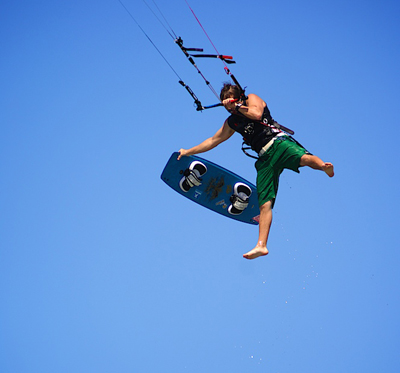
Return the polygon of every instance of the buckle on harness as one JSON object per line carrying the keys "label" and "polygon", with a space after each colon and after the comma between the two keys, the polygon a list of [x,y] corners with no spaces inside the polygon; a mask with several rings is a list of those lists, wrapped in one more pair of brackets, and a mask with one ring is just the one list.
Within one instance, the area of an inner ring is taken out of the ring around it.
{"label": "buckle on harness", "polygon": [[253,135],[254,133],[254,123],[248,123],[244,128],[244,133],[247,135]]}

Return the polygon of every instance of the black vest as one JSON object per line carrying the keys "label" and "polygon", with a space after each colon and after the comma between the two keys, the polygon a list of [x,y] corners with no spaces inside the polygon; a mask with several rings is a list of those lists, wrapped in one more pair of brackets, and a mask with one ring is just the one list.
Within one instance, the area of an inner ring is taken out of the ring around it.
{"label": "black vest", "polygon": [[274,126],[274,121],[267,106],[266,106],[264,110],[262,121],[256,121],[241,115],[235,114],[230,115],[227,120],[230,128],[242,135],[245,143],[250,146],[255,152],[260,153],[261,149],[273,138],[279,133],[281,132],[278,128]]}

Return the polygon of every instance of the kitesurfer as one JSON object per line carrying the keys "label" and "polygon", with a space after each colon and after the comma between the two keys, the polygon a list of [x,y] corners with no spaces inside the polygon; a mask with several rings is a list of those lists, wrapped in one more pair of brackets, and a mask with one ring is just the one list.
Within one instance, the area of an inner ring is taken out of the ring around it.
{"label": "kitesurfer", "polygon": [[257,171],[257,188],[260,210],[259,233],[258,241],[255,247],[242,256],[247,259],[252,259],[268,254],[267,243],[272,221],[272,212],[278,189],[279,177],[284,169],[290,169],[299,173],[299,167],[307,166],[313,169],[324,171],[330,177],[334,177],[334,168],[332,163],[322,161],[319,157],[311,154],[293,138],[282,131],[272,117],[265,101],[255,94],[249,94],[246,98],[238,86],[226,83],[221,90],[220,97],[222,104],[231,115],[225,121],[222,127],[211,137],[189,149],[180,149],[178,159],[182,157],[209,151],[228,139],[236,132],[242,135],[245,143],[249,145],[259,156],[255,164]]}

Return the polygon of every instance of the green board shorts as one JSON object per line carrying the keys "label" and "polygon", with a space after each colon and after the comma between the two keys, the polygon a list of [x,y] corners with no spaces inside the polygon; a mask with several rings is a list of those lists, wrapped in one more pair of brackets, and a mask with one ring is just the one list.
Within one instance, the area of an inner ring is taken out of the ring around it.
{"label": "green board shorts", "polygon": [[279,178],[284,169],[289,169],[299,173],[300,161],[301,157],[305,154],[310,154],[308,151],[293,139],[288,136],[283,136],[275,139],[275,140],[268,150],[256,161],[255,166],[257,170],[257,184],[258,200],[260,208],[265,203],[272,200],[272,208],[273,208],[278,190]]}

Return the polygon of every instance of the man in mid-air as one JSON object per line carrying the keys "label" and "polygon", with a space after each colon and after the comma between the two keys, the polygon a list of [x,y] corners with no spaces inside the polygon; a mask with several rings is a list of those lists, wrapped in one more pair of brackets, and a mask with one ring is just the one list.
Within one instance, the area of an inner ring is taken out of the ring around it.
{"label": "man in mid-air", "polygon": [[259,232],[258,242],[254,248],[242,256],[247,259],[252,259],[268,254],[267,243],[272,221],[272,211],[278,190],[279,178],[284,169],[290,169],[299,173],[299,167],[307,166],[317,170],[322,170],[330,177],[334,177],[334,168],[332,163],[324,162],[318,157],[311,154],[295,140],[286,134],[272,118],[266,103],[258,95],[250,94],[245,97],[237,86],[229,84],[224,84],[220,96],[222,104],[231,115],[226,119],[222,127],[211,137],[189,149],[180,149],[178,159],[184,156],[207,152],[228,139],[236,132],[241,133],[245,142],[260,156],[255,164],[257,171],[257,190],[260,209]]}

